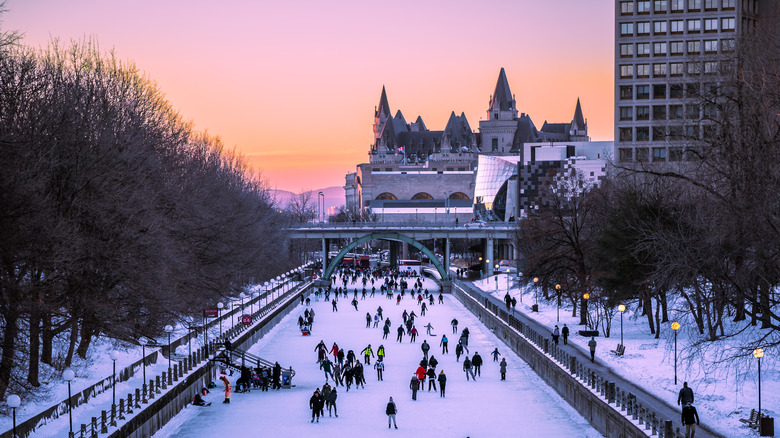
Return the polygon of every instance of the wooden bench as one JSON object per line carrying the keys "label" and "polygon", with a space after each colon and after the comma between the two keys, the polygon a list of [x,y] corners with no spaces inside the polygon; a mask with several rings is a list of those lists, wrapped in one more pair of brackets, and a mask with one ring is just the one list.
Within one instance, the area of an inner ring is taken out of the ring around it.
{"label": "wooden bench", "polygon": [[758,413],[755,409],[751,409],[751,411],[749,419],[740,419],[738,420],[744,423],[747,423],[749,427],[753,428],[757,428],[758,426],[759,418]]}
{"label": "wooden bench", "polygon": [[613,353],[617,356],[621,356],[624,355],[625,351],[625,346],[622,344],[618,344],[616,349],[610,351]]}
{"label": "wooden bench", "polygon": [[579,330],[578,332],[580,336],[589,337],[595,337],[599,336],[599,331],[597,330]]}

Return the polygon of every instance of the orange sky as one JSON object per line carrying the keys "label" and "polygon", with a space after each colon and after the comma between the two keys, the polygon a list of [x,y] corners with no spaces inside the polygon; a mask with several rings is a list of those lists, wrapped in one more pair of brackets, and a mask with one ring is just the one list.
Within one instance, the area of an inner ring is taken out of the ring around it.
{"label": "orange sky", "polygon": [[7,0],[2,29],[22,31],[26,45],[45,46],[52,37],[66,41],[95,36],[105,50],[113,48],[120,58],[132,60],[156,82],[183,116],[246,154],[271,182],[272,187],[296,192],[344,184],[344,175],[367,159],[374,109],[384,84],[393,114],[400,108],[408,122],[421,115],[429,129],[442,130],[451,111],[464,112],[474,130],[484,115],[501,66],[505,68],[519,111],[529,113],[539,129],[544,121],[570,122],[578,96],[594,140],[613,139],[613,88],[614,2],[610,0],[564,0],[336,1],[302,0],[298,1],[102,0]]}

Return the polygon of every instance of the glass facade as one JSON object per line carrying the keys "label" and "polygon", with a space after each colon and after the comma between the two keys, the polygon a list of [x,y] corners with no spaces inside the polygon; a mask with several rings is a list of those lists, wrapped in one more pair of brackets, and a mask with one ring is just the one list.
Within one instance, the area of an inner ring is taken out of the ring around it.
{"label": "glass facade", "polygon": [[493,211],[498,220],[506,220],[505,215],[506,211],[512,211],[515,204],[515,199],[507,199],[507,195],[516,192],[508,187],[508,182],[512,177],[517,175],[520,156],[496,156],[480,155],[478,161],[478,168],[475,187],[474,204],[483,204],[486,210]]}

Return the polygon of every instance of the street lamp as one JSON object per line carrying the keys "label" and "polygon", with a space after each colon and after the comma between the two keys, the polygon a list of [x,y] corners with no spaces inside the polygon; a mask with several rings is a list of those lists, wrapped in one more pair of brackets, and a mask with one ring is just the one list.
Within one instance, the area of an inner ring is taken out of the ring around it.
{"label": "street lamp", "polygon": [[620,344],[623,345],[623,313],[625,310],[625,306],[622,304],[621,303],[618,307],[619,312],[620,310],[621,320],[621,340]]}
{"label": "street lamp", "polygon": [[220,337],[222,337],[222,327],[221,310],[223,309],[224,305],[221,301],[217,304],[218,310],[218,316],[220,327]]}
{"label": "street lamp", "polygon": [[556,284],[555,287],[557,295],[557,322],[561,321],[560,320],[560,316],[561,298],[561,290],[562,288],[560,284]]}
{"label": "street lamp", "polygon": [[674,383],[676,386],[677,382],[677,332],[680,328],[680,324],[676,321],[671,324],[671,328],[673,329],[674,333]]}
{"label": "street lamp", "polygon": [[495,266],[496,274],[495,279],[496,291],[498,291],[498,277],[500,273],[499,269],[499,265],[497,263]]}
{"label": "street lamp", "polygon": [[164,330],[168,336],[168,372],[170,377],[171,371],[172,373],[171,362],[171,332],[173,331],[173,327],[170,325],[165,325]]}
{"label": "street lamp", "polygon": [[587,319],[588,314],[587,313],[587,306],[588,300],[590,297],[588,293],[584,293],[582,297],[581,308],[581,318],[580,325],[586,325],[588,324]]}
{"label": "street lamp", "polygon": [[324,199],[324,195],[322,191],[321,190],[318,194],[318,202],[320,209],[320,222],[324,222],[324,208],[325,204]]}
{"label": "street lamp", "polygon": [[7,399],[7,404],[13,411],[13,438],[17,438],[16,429],[16,409],[21,405],[21,400],[19,396],[14,394],[15,395],[10,395]]}
{"label": "street lamp", "polygon": [[70,427],[69,438],[74,438],[73,429],[72,417],[71,382],[75,379],[75,374],[70,368],[66,368],[63,372],[62,376],[64,380],[68,382],[68,408]]}
{"label": "street lamp", "polygon": [[762,436],[761,423],[761,369],[760,365],[761,363],[761,359],[764,355],[764,350],[761,348],[756,348],[753,352],[753,356],[758,359],[758,405],[759,409],[758,412],[759,435]]}
{"label": "street lamp", "polygon": [[263,285],[265,292],[265,305],[267,308],[268,302],[268,290],[269,282],[267,281],[265,281]]}
{"label": "street lamp", "polygon": [[539,280],[538,276],[533,278],[534,286],[534,297],[535,303],[533,307],[532,306],[532,311],[538,311],[538,292]]}
{"label": "street lamp", "polygon": [[116,426],[115,412],[116,400],[115,396],[116,392],[116,361],[118,358],[118,353],[113,349],[109,354],[110,359],[113,361],[112,387],[112,401],[111,424],[112,426]]}

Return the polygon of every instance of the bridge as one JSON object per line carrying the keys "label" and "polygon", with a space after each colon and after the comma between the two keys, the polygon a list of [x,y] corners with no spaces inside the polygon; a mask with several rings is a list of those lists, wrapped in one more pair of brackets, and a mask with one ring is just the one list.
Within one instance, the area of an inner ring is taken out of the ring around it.
{"label": "bridge", "polygon": [[[328,279],[346,254],[350,253],[355,247],[369,240],[387,240],[405,243],[423,252],[432,262],[441,276],[443,282],[449,282],[450,239],[481,239],[483,243],[483,254],[487,255],[482,262],[482,272],[489,276],[493,274],[493,254],[498,253],[497,258],[515,258],[512,243],[518,230],[516,223],[470,223],[460,226],[446,222],[397,223],[372,222],[343,222],[339,223],[327,223],[299,224],[286,230],[293,239],[320,239],[322,243],[323,278]],[[441,238],[444,242],[444,252],[443,263],[434,255],[433,251],[421,243],[421,241]],[[350,243],[342,248],[333,260],[328,261],[328,250],[332,239],[350,239]],[[397,246],[391,245],[391,263],[397,260]],[[501,246],[495,252],[497,240]]]}

